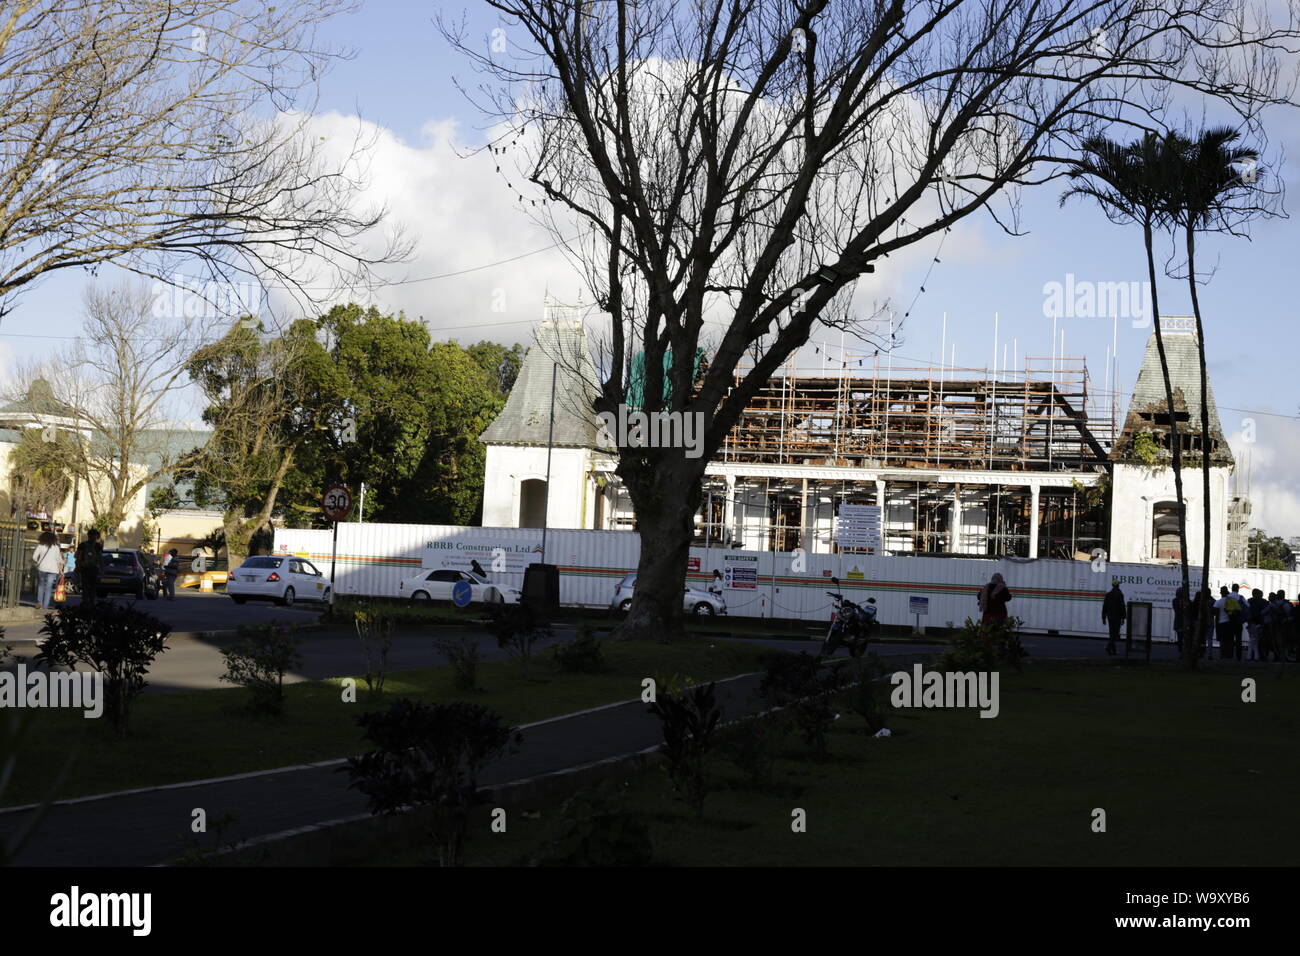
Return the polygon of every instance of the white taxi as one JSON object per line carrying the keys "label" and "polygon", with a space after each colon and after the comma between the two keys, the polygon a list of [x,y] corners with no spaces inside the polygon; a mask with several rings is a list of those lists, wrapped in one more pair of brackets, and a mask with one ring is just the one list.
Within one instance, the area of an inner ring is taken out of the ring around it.
{"label": "white taxi", "polygon": [[493,584],[473,572],[448,569],[426,570],[399,583],[399,596],[409,598],[412,602],[437,601],[452,601],[454,587],[461,582],[466,582],[471,588],[471,603],[520,603],[520,592],[516,589]]}
{"label": "white taxi", "polygon": [[292,606],[299,601],[328,602],[330,591],[328,578],[308,560],[292,556],[278,555],[265,555],[248,557],[242,565],[230,573],[225,592],[239,605],[251,599],[271,600],[284,606]]}

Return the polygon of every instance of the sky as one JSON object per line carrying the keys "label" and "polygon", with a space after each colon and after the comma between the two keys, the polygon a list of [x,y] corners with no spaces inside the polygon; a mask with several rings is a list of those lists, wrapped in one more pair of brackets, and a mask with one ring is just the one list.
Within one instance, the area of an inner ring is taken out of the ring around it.
{"label": "sky", "polygon": [[[443,40],[433,20],[437,7],[447,15],[467,14],[470,35],[484,37],[500,22],[479,0],[422,3],[405,0],[365,0],[359,11],[333,20],[322,32],[324,42],[355,54],[325,75],[313,125],[323,135],[346,141],[359,122],[375,136],[371,190],[415,241],[413,259],[384,273],[394,284],[380,291],[373,304],[425,320],[438,338],[529,343],[546,294],[575,303],[583,293],[580,278],[553,246],[555,239],[526,216],[489,155],[465,156],[484,139],[484,121],[454,83],[472,86],[477,78]],[[1110,224],[1094,206],[1077,200],[1058,207],[1063,185],[1056,183],[1023,192],[1020,209],[1022,236],[1008,236],[984,214],[965,219],[939,246],[936,238],[880,263],[859,301],[889,302],[904,320],[894,365],[935,364],[954,353],[958,367],[988,369],[1013,342],[1019,360],[1053,355],[1052,320],[1044,313],[1050,284],[1145,282],[1146,268],[1140,231]],[[1249,471],[1254,526],[1282,536],[1300,536],[1300,338],[1295,331],[1295,275],[1300,224],[1291,218],[1253,223],[1249,239],[1202,236],[1197,259],[1213,274],[1200,290],[1211,379],[1225,430],[1237,457],[1242,491]],[[22,296],[13,312],[0,321],[0,373],[11,378],[16,362],[53,356],[80,330],[85,273],[71,270],[49,277]],[[1121,416],[1151,329],[1139,320],[1064,317],[1056,322],[1066,358],[1086,360],[1095,391],[1107,386],[1109,346],[1116,339]],[[1300,112],[1280,110],[1268,118],[1270,144],[1285,157],[1300,154]],[[1191,314],[1186,280],[1161,279],[1161,310],[1166,316]],[[1285,163],[1275,171],[1289,193],[1294,190],[1298,166]],[[834,357],[840,351],[839,331],[814,333]],[[821,357],[803,350],[801,361],[815,364]],[[114,269],[105,269],[99,281],[114,281]]]}

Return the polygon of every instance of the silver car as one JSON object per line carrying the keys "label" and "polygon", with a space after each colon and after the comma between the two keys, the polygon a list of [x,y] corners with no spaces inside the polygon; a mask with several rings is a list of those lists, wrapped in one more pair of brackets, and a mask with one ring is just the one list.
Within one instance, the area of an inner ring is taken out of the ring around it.
{"label": "silver car", "polygon": [[[708,617],[727,614],[727,606],[720,590],[703,590],[686,585],[683,594],[683,610],[697,617]],[[615,613],[626,614],[631,606],[637,573],[627,573],[616,587],[609,609]]]}

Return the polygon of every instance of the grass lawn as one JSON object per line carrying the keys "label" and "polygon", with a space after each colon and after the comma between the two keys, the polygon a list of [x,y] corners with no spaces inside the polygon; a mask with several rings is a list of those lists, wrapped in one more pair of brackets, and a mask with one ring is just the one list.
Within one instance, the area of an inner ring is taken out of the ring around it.
{"label": "grass lawn", "polygon": [[[1241,673],[1096,665],[1034,664],[1023,673],[1002,676],[1000,717],[982,720],[974,710],[897,710],[890,716],[891,739],[868,739],[857,716],[842,717],[831,736],[830,759],[822,765],[804,758],[798,736],[787,737],[770,790],[752,790],[734,766],[720,756],[713,761],[714,788],[699,822],[671,796],[668,778],[659,767],[628,779],[622,788],[627,809],[649,824],[657,862],[672,865],[1256,865],[1293,866],[1300,862],[1300,819],[1294,810],[1300,779],[1296,748],[1300,725],[1300,678],[1257,671],[1258,703],[1241,702]],[[528,862],[545,849],[558,821],[554,806],[511,815],[507,834],[491,834],[487,817],[476,820],[469,845],[471,865],[504,865]],[[807,832],[791,832],[791,813],[796,807],[807,811]],[[1094,807],[1106,810],[1106,833],[1091,830]],[[393,862],[424,863],[429,853],[411,849]]]}
{"label": "grass lawn", "polygon": [[133,703],[128,737],[115,738],[105,720],[86,720],[78,710],[25,710],[33,722],[9,785],[0,798],[0,805],[13,806],[42,800],[74,749],[75,761],[59,797],[72,797],[251,771],[354,755],[362,749],[356,716],[402,697],[433,701],[469,700],[495,708],[511,723],[522,724],[638,696],[645,676],[687,675],[700,680],[725,677],[756,670],[761,647],[723,644],[714,647],[701,638],[665,645],[649,642],[606,642],[604,646],[609,672],[594,675],[559,673],[547,653],[535,657],[527,680],[514,660],[480,663],[478,683],[484,692],[468,694],[454,690],[450,668],[440,667],[389,674],[382,698],[368,697],[361,681],[355,703],[343,703],[340,679],[286,685],[286,714],[278,718],[251,716],[242,709],[249,693],[239,688],[168,694],[144,694]]}

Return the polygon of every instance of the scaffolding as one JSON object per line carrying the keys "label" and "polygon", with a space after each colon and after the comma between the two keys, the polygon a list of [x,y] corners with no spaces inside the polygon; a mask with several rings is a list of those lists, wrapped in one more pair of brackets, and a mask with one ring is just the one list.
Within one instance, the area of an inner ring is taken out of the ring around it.
{"label": "scaffolding", "polygon": [[[791,362],[782,375],[772,377],[747,405],[723,443],[722,462],[929,469],[954,468],[1018,471],[1086,471],[1106,464],[1116,430],[1114,404],[1090,393],[1087,366],[1083,359],[1027,357],[1023,374],[990,374],[987,369],[947,368],[890,369],[884,376],[874,355],[871,377],[847,375],[848,360],[841,375],[800,374]],[[737,382],[749,371],[738,367]]]}

